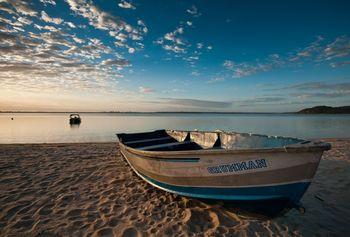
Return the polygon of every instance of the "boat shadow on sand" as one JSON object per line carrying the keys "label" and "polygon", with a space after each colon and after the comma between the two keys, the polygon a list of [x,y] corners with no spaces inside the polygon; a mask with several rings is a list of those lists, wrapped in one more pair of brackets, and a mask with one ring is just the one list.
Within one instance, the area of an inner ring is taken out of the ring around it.
{"label": "boat shadow on sand", "polygon": [[172,200],[175,202],[183,203],[184,199],[186,204],[182,208],[188,208],[207,207],[216,209],[216,208],[231,212],[243,219],[254,220],[268,220],[284,216],[286,214],[290,211],[295,208],[291,203],[289,199],[285,198],[273,199],[269,200],[253,201],[236,201],[220,200],[197,198],[189,197],[167,192],[163,190],[160,190],[148,184],[147,184],[150,192],[156,192],[159,196],[163,196],[165,194],[173,196]]}
{"label": "boat shadow on sand", "polygon": [[211,206],[220,206],[225,209],[234,213],[244,218],[251,219],[260,219],[264,220],[266,219],[270,219],[282,216],[292,209],[294,208],[289,205],[289,199],[279,199],[259,201],[223,201],[207,199],[193,199],[204,203]]}

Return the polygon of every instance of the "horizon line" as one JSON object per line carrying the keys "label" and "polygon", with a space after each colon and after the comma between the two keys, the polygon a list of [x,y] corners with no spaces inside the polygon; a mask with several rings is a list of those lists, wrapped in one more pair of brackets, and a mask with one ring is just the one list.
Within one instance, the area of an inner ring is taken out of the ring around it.
{"label": "horizon line", "polygon": [[249,113],[254,114],[274,114],[293,113],[297,113],[295,112],[245,112],[225,111],[0,111],[0,113],[212,113],[233,114],[245,114]]}

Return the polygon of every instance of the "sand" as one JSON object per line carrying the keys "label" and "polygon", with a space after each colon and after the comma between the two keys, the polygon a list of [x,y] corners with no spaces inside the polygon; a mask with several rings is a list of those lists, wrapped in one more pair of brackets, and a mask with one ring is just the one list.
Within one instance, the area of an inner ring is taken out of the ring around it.
{"label": "sand", "polygon": [[345,236],[350,230],[350,139],[327,139],[333,144],[333,149],[324,155],[313,183],[302,200],[307,210],[306,214],[302,215],[294,209],[277,218],[262,217],[233,206],[228,206],[221,202],[212,203],[171,194],[152,187],[136,176],[121,157],[115,143],[48,144],[0,145],[0,236],[172,236],[341,236]]}

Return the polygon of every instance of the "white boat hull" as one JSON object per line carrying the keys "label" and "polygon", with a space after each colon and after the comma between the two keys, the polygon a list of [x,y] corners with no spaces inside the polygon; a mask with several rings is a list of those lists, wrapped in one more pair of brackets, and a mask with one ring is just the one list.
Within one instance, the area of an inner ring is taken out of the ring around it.
{"label": "white boat hull", "polygon": [[316,171],[325,147],[318,148],[307,146],[272,149],[246,149],[226,150],[220,149],[185,151],[148,151],[132,148],[120,142],[120,151],[130,165],[138,175],[152,185],[164,190],[182,195],[200,198],[204,198],[226,200],[256,200],[287,199],[294,203],[298,203],[300,199],[308,187]]}

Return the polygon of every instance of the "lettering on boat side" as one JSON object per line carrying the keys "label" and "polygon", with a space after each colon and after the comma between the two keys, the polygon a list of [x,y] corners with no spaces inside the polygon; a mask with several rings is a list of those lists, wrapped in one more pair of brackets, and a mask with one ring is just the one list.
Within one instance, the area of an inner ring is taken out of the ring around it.
{"label": "lettering on boat side", "polygon": [[267,168],[267,164],[265,159],[256,159],[258,160],[253,160],[240,162],[236,163],[230,164],[221,165],[208,167],[207,169],[210,174],[225,173],[232,172],[236,172],[246,170],[256,169]]}

